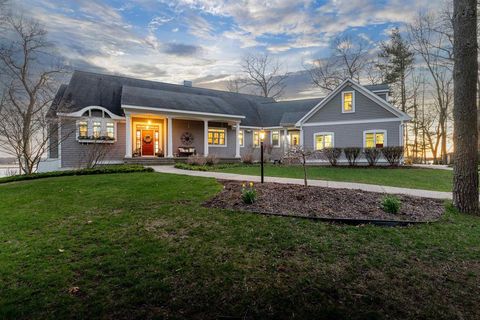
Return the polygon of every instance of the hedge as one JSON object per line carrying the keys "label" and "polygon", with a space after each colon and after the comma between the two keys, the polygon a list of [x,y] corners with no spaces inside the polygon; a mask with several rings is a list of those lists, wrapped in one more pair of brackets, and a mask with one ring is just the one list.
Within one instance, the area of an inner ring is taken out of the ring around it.
{"label": "hedge", "polygon": [[54,171],[50,172],[38,173],[23,175],[17,175],[0,178],[0,184],[5,183],[12,182],[45,178],[53,177],[70,176],[82,175],[105,174],[120,173],[143,172],[154,172],[153,168],[150,168],[139,165],[107,165],[103,166],[99,166],[94,168],[73,170]]}

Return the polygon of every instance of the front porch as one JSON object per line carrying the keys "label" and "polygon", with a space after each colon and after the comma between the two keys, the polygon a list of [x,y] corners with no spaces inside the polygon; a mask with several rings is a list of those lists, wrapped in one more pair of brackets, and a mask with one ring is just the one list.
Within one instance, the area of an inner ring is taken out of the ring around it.
{"label": "front porch", "polygon": [[[168,159],[176,161],[186,161],[189,155],[197,154],[205,156],[215,154],[218,158],[230,161],[240,159],[240,143],[239,139],[240,125],[239,119],[228,117],[211,116],[207,118],[202,116],[190,114],[180,115],[151,112],[145,113],[131,108],[125,111],[125,118],[126,122],[125,129],[125,161],[129,163],[136,163],[140,160],[150,162],[160,159]],[[172,161],[162,161],[166,163],[172,163]]]}

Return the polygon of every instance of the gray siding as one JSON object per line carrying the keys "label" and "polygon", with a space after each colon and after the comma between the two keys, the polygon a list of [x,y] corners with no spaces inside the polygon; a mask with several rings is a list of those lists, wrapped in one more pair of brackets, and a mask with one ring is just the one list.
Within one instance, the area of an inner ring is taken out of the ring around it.
{"label": "gray siding", "polygon": [[[74,168],[83,167],[85,164],[85,160],[92,147],[91,144],[85,144],[79,143],[76,139],[77,135],[76,128],[76,120],[66,120],[62,120],[61,132],[62,136],[61,151],[61,168]],[[123,161],[126,152],[125,123],[118,122],[116,127],[117,129],[116,135],[117,139],[114,143],[108,144],[101,144],[101,147],[108,148],[107,154],[104,158],[103,162],[119,162]]]}
{"label": "gray siding", "polygon": [[[260,147],[253,148],[253,129],[244,129],[244,147],[239,148],[242,156],[248,153],[253,153],[254,158],[256,161],[260,160]],[[279,129],[280,133],[280,147],[272,147],[269,155],[266,149],[265,153],[270,160],[279,160],[283,157],[284,153],[284,136],[283,129]],[[271,130],[265,130],[266,134],[265,141],[269,144],[271,140],[270,136],[271,134]]]}
{"label": "gray siding", "polygon": [[49,133],[49,144],[48,148],[49,154],[48,152],[48,157],[54,159],[58,158],[59,144],[58,126],[57,122],[54,122],[49,124],[49,129],[48,127]]}
{"label": "gray siding", "polygon": [[184,146],[181,141],[181,137],[183,133],[188,132],[192,134],[193,138],[193,142],[191,146],[195,147],[197,154],[204,154],[204,143],[203,145],[204,137],[204,125],[203,121],[186,120],[172,119],[172,131],[173,135],[172,139],[173,145],[173,153],[176,154],[178,153],[178,148]]}
{"label": "gray siding", "polygon": [[362,124],[334,125],[310,126],[303,128],[304,132],[304,145],[308,148],[314,148],[314,133],[327,132],[334,132],[334,146],[339,148],[352,147],[363,147],[363,131],[368,130],[387,130],[387,139],[386,146],[400,146],[400,121],[393,121],[391,122],[367,123]]}
{"label": "gray siding", "polygon": [[[347,86],[334,97],[324,106],[314,114],[312,116],[306,123],[334,121],[344,121],[368,119],[391,118],[396,117],[396,115],[392,113],[361,93],[349,86]],[[342,113],[342,91],[355,91],[355,112],[351,113]]]}

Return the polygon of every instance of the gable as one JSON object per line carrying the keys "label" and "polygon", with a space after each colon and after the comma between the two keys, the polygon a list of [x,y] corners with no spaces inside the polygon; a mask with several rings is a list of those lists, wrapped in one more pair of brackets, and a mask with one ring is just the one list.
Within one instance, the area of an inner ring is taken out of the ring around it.
{"label": "gable", "polygon": [[[338,91],[329,101],[320,108],[311,114],[305,123],[307,123],[341,121],[350,121],[376,119],[394,118],[399,116],[388,110],[381,105],[352,86],[348,84],[343,89]],[[342,93],[347,91],[354,92],[355,108],[355,112],[347,113],[342,113]]]}

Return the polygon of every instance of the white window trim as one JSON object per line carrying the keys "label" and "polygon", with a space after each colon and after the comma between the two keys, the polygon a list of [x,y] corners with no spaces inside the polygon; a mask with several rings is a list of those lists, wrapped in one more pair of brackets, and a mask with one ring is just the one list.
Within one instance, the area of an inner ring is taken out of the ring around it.
{"label": "white window trim", "polygon": [[[342,103],[341,107],[342,109],[342,113],[354,113],[355,111],[355,91],[342,91],[341,95],[342,97]],[[344,98],[345,94],[347,94],[350,93],[352,94],[352,110],[350,111],[345,111],[344,106]]]}
{"label": "white window trim", "polygon": [[[252,130],[252,144],[253,148],[260,148],[261,141],[260,136],[260,131],[262,130]],[[255,145],[255,132],[257,132],[259,138],[258,140],[259,144],[257,145]]]}
{"label": "white window trim", "polygon": [[[335,136],[334,132],[318,132],[313,134],[313,149],[316,150],[323,150],[321,149],[316,149],[316,137],[319,136],[331,135],[332,137],[332,148],[335,147]],[[324,142],[324,149],[325,147],[325,140]]]}
{"label": "white window trim", "polygon": [[227,143],[228,139],[227,136],[228,132],[227,128],[221,127],[208,127],[207,134],[207,139],[208,137],[208,132],[210,129],[217,130],[224,130],[225,134],[225,138],[224,139],[225,143],[221,145],[222,144],[208,144],[209,147],[227,147]]}
{"label": "white window trim", "polygon": [[363,148],[366,148],[366,134],[371,133],[375,134],[374,135],[374,145],[376,145],[376,134],[379,133],[383,133],[384,135],[384,143],[383,147],[386,147],[387,145],[387,130],[379,129],[374,129],[372,130],[367,130],[363,131]]}
{"label": "white window trim", "polygon": [[[272,147],[276,148],[280,148],[281,144],[281,134],[280,130],[271,130],[270,133],[270,143],[272,146]],[[274,145],[273,142],[273,132],[277,132],[278,134],[278,145]]]}
{"label": "white window trim", "polygon": [[[86,143],[115,143],[117,140],[117,122],[110,118],[98,117],[82,117],[76,121],[76,126],[75,137],[77,142]],[[97,140],[83,139],[79,139],[79,132],[80,122],[87,122],[87,137],[93,136],[93,122],[100,122],[100,130],[101,136],[107,136],[107,123],[114,123],[114,140]]]}
{"label": "white window trim", "polygon": [[237,134],[236,132],[237,136],[237,140],[239,140],[239,137],[238,136],[241,131],[242,134],[242,143],[240,145],[241,148],[244,147],[245,141],[245,130],[242,129],[241,128]]}

